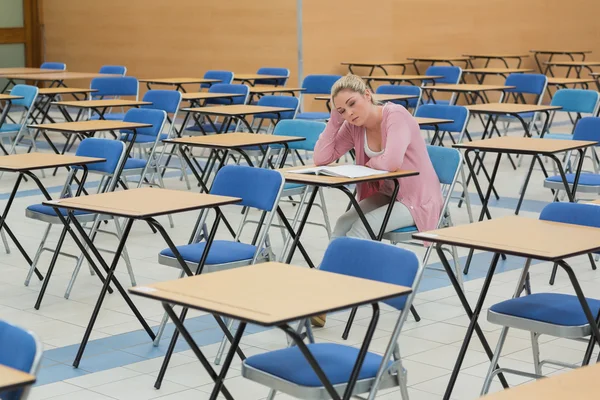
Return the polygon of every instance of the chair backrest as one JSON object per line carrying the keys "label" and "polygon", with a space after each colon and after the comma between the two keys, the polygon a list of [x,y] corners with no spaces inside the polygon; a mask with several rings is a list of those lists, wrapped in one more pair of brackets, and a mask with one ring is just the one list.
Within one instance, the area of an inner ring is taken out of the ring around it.
{"label": "chair backrest", "polygon": [[114,97],[127,96],[133,96],[137,99],[139,91],[139,81],[134,77],[130,77],[124,76],[122,77],[100,77],[92,79],[90,86],[91,89],[95,89],[99,91],[92,93],[92,98]]}
{"label": "chair backrest", "polygon": [[[381,242],[345,237],[341,237],[330,242],[320,266],[321,270],[355,277],[410,287],[414,285],[421,265],[419,257],[412,251]],[[383,301],[387,304],[399,310],[403,310],[408,296],[402,296]]]}
{"label": "chair backrest", "polygon": [[[585,117],[578,120],[574,128],[573,135],[573,140],[592,141],[596,142],[600,142],[600,117]],[[596,145],[600,147],[600,144]]]}
{"label": "chair backrest", "polygon": [[258,69],[257,74],[264,75],[271,75],[282,76],[282,79],[259,79],[255,80],[255,85],[264,85],[285,86],[289,77],[290,73],[289,69],[285,68],[263,67]]}
{"label": "chair backrest", "polygon": [[[465,106],[451,105],[426,104],[420,106],[415,113],[415,117],[447,119],[453,120],[453,122],[439,125],[439,130],[446,132],[454,132],[459,134],[458,142],[460,143],[461,140],[469,120],[469,111]],[[436,128],[430,126],[422,126],[421,129],[428,129],[432,130]]]}
{"label": "chair backrest", "polygon": [[508,93],[527,94],[535,94],[540,102],[547,87],[547,76],[540,74],[533,74],[513,73],[508,76],[505,81],[505,86],[516,86],[512,89],[507,89],[504,91]]}
{"label": "chair backrest", "polygon": [[293,136],[303,137],[307,140],[288,143],[289,148],[295,150],[300,150],[313,151],[317,141],[324,130],[326,126],[326,123],[318,121],[313,121],[297,119],[298,120],[287,120],[279,122],[275,127],[273,133],[274,135]]}
{"label": "chair backrest", "polygon": [[594,90],[572,89],[560,89],[552,96],[551,105],[556,106],[560,106],[563,108],[557,111],[590,114],[596,115],[598,108],[600,96],[600,93]]}
{"label": "chair backrest", "polygon": [[284,182],[283,175],[278,171],[253,167],[236,165],[229,165],[220,169],[215,178],[210,192],[211,194],[235,197],[243,199],[238,205],[254,208],[264,211],[273,211],[277,205]]}
{"label": "chair backrest", "polygon": [[[203,77],[206,79],[212,79],[219,80],[221,84],[231,84],[233,81],[234,73],[230,71],[218,70],[210,70],[205,73]],[[208,88],[215,84],[204,83],[199,86],[202,88]]]}
{"label": "chair backrest", "polygon": [[[34,334],[21,328],[0,320],[0,364],[6,366],[34,375],[36,374],[39,367],[42,354],[42,345]],[[17,400],[26,398],[29,388],[2,392],[2,400]]]}
{"label": "chair backrest", "polygon": [[304,79],[302,84],[302,88],[306,89],[302,94],[331,95],[331,89],[335,82],[342,77],[339,75],[307,75]]}
{"label": "chair backrest", "polygon": [[408,108],[417,108],[418,104],[420,103],[422,92],[421,88],[417,86],[407,85],[380,85],[376,90],[377,94],[404,95],[415,95],[419,97],[405,101],[393,101],[394,103],[402,105],[408,105]]}
{"label": "chair backrest", "polygon": [[45,62],[39,67],[42,69],[50,69],[54,70],[65,71],[66,69],[66,64],[57,62]]}
{"label": "chair backrest", "polygon": [[141,106],[140,108],[162,110],[169,114],[175,114],[178,112],[182,98],[181,92],[174,90],[149,90],[144,95],[142,100],[153,103],[150,105]]}
{"label": "chair backrest", "polygon": [[444,66],[434,65],[427,68],[425,75],[432,76],[442,76],[442,78],[435,79],[435,83],[450,84],[459,84],[462,74],[462,68],[455,66]]}
{"label": "chair backrest", "polygon": [[299,98],[292,96],[265,95],[258,99],[257,105],[262,106],[277,107],[288,108],[292,108],[293,111],[284,112],[280,113],[280,121],[285,120],[293,119],[295,116],[298,109],[299,103]]}
{"label": "chair backrest", "polygon": [[120,75],[125,76],[128,69],[124,66],[112,65],[105,65],[100,67],[99,73],[102,74],[107,74]]}
{"label": "chair backrest", "polygon": [[593,227],[600,228],[600,207],[594,205],[582,203],[555,202],[545,206],[540,214],[539,219],[549,221]]}
{"label": "chair backrest", "polygon": [[[124,117],[124,122],[130,122],[152,124],[152,126],[143,128],[136,129],[137,135],[138,137],[142,135],[158,138],[163,129],[164,124],[167,116],[166,112],[162,110],[142,108],[132,108],[127,111]],[[120,133],[129,134],[133,133],[129,130],[122,130]]]}
{"label": "chair backrest", "polygon": [[435,171],[441,184],[446,185],[451,185],[456,179],[460,170],[462,161],[460,152],[457,149],[446,147],[427,145],[427,151]]}
{"label": "chair backrest", "polygon": [[86,138],[78,145],[76,152],[76,156],[89,157],[104,158],[106,161],[98,163],[88,164],[87,167],[89,171],[97,172],[109,175],[113,175],[124,161],[124,159],[126,152],[126,144],[121,141],[111,139],[97,138]]}
{"label": "chair backrest", "polygon": [[244,84],[233,84],[229,83],[225,84],[219,83],[217,84],[213,84],[209,89],[209,93],[222,93],[243,94],[243,96],[233,97],[230,99],[208,99],[205,104],[227,105],[231,104],[235,105],[239,105],[246,104],[248,100],[249,94],[249,87]]}
{"label": "chair backrest", "polygon": [[11,89],[10,94],[17,96],[22,96],[24,99],[17,99],[12,101],[12,105],[25,107],[30,110],[35,101],[39,91],[38,87],[29,85],[17,84]]}

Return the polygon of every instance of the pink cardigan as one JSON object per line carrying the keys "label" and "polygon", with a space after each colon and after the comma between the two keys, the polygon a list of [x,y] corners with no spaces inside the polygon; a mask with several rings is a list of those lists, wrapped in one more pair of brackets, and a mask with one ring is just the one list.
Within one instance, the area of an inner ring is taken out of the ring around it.
{"label": "pink cardigan", "polygon": [[[440,183],[428,155],[425,141],[421,135],[419,126],[412,116],[404,107],[388,102],[383,109],[383,118],[381,126],[383,153],[371,159],[364,152],[365,129],[349,124],[336,110],[332,111],[331,118],[316,144],[313,157],[316,165],[326,165],[333,162],[354,148],[356,153],[356,164],[387,171],[406,170],[418,171],[419,175],[399,179],[400,189],[396,199],[409,209],[419,231],[436,230],[443,203]],[[385,191],[383,181],[358,184],[358,197],[359,201],[369,197],[378,192]]]}

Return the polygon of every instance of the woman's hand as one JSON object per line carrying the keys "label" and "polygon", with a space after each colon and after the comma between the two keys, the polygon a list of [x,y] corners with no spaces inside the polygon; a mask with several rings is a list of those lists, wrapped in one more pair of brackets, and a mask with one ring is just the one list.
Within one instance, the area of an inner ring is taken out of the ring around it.
{"label": "woman's hand", "polygon": [[[330,121],[338,128],[342,126],[344,122],[344,119],[342,115],[338,112],[336,108],[332,108],[330,115]],[[333,102],[330,103],[333,104]]]}

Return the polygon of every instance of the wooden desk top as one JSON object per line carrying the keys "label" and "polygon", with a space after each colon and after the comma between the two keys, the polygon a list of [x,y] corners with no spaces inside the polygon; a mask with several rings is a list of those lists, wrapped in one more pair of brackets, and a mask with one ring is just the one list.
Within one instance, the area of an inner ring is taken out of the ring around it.
{"label": "wooden desk top", "polygon": [[589,141],[563,140],[557,139],[530,138],[520,137],[504,136],[502,137],[496,137],[488,139],[472,141],[453,145],[454,148],[475,149],[479,149],[483,151],[532,154],[553,154],[593,146],[599,142]]}
{"label": "wooden desk top", "polygon": [[15,389],[35,383],[36,377],[28,373],[23,372],[0,364],[0,391],[6,391]]}
{"label": "wooden desk top", "polygon": [[[413,234],[413,238],[436,243],[450,244],[473,249],[495,252],[547,261],[554,261],[568,258],[574,256],[596,251],[600,249],[600,229],[586,226],[545,221],[517,216],[508,216],[499,218],[420,233]],[[598,207],[593,204],[589,207]]]}
{"label": "wooden desk top", "polygon": [[481,74],[483,75],[488,74],[502,75],[506,75],[514,73],[527,73],[534,72],[534,69],[524,68],[491,68],[480,68],[464,69],[463,71],[464,73]]}
{"label": "wooden desk top", "polygon": [[21,99],[25,98],[22,96],[18,96],[7,94],[0,94],[0,101],[4,101]]}
{"label": "wooden desk top", "polygon": [[75,79],[91,79],[99,77],[119,77],[122,75],[104,74],[95,73],[79,72],[58,72],[54,71],[50,73],[32,74],[10,74],[4,75],[8,78],[13,79],[29,80],[38,81],[59,81]]}
{"label": "wooden desk top", "polygon": [[411,61],[393,61],[389,62],[341,62],[341,65],[362,66],[367,67],[388,66],[399,66],[413,64],[413,62]]}
{"label": "wooden desk top", "polygon": [[470,60],[470,57],[464,56],[447,56],[433,57],[429,56],[431,57],[409,57],[407,58],[408,60],[419,61],[434,62],[439,61],[439,62],[446,61],[466,61]]}
{"label": "wooden desk top", "polygon": [[151,124],[126,122],[122,121],[108,120],[90,120],[88,121],[65,122],[59,123],[52,123],[33,125],[29,125],[30,128],[35,129],[42,129],[50,131],[55,131],[69,133],[77,133],[94,132],[127,129],[133,129],[151,127]]}
{"label": "wooden desk top", "polygon": [[213,135],[185,137],[165,140],[163,142],[176,144],[212,148],[237,148],[251,146],[277,144],[289,142],[304,141],[305,137],[288,136],[239,132],[232,133]]}
{"label": "wooden desk top", "polygon": [[15,154],[0,156],[0,171],[9,171],[13,172],[26,171],[77,165],[82,165],[103,162],[107,160],[100,158],[85,157],[70,155],[63,155],[52,153],[47,153],[31,152],[33,153]]}
{"label": "wooden desk top", "polygon": [[157,78],[139,79],[139,82],[148,83],[160,84],[171,85],[191,84],[212,83],[218,83],[222,81],[215,79],[196,78],[182,77],[177,77],[175,78]]}
{"label": "wooden desk top", "polygon": [[555,61],[545,62],[546,65],[557,66],[564,66],[568,67],[579,66],[600,66],[600,61],[590,61],[584,60],[586,61]]}
{"label": "wooden desk top", "polygon": [[410,293],[411,288],[308,268],[273,262],[259,264],[165,282],[130,288],[130,293],[170,303],[182,305],[239,320],[266,326],[274,326],[320,314],[372,303]]}
{"label": "wooden desk top", "polygon": [[559,110],[563,107],[558,106],[542,105],[525,104],[503,103],[487,103],[483,104],[466,105],[470,112],[475,113],[500,114],[515,114],[533,112]]}
{"label": "wooden desk top", "polygon": [[56,73],[58,70],[48,69],[35,68],[21,67],[9,67],[7,68],[0,68],[0,76],[22,74],[35,74],[52,73]]}
{"label": "wooden desk top", "polygon": [[[373,94],[373,98],[377,101],[382,102],[390,101],[403,100],[415,99],[419,97],[418,95],[412,95],[392,94]],[[331,96],[316,96],[314,100],[322,100],[329,101]]]}
{"label": "wooden desk top", "polygon": [[97,89],[83,88],[59,87],[54,87],[50,88],[39,88],[38,95],[45,95],[50,96],[48,95],[69,94],[78,94],[93,93],[98,91]]}
{"label": "wooden desk top", "polygon": [[177,213],[231,204],[241,202],[240,198],[213,195],[209,194],[158,188],[145,187],[134,189],[53,200],[42,203],[51,207],[58,204],[63,208],[78,210],[137,219],[142,219],[157,216]]}
{"label": "wooden desk top", "polygon": [[302,92],[307,90],[305,88],[297,87],[273,86],[250,86],[249,90],[251,94],[277,93],[294,92]]}
{"label": "wooden desk top", "polygon": [[474,84],[441,84],[439,85],[428,85],[423,87],[423,89],[430,90],[452,92],[474,92],[497,91],[501,91],[515,88],[515,86],[496,85]]}
{"label": "wooden desk top", "polygon": [[497,59],[510,58],[526,58],[530,56],[528,54],[516,53],[504,53],[506,54],[500,53],[469,53],[467,54],[463,54],[463,56],[473,58],[488,58],[492,59],[497,58]]}
{"label": "wooden desk top", "polygon": [[595,77],[600,76],[600,72],[593,72],[589,73],[589,75]]}
{"label": "wooden desk top", "polygon": [[222,98],[227,98],[240,97],[245,95],[238,93],[220,93],[198,92],[189,92],[187,93],[182,93],[182,100],[186,101],[197,100],[213,99]]}
{"label": "wooden desk top", "polygon": [[405,75],[399,74],[401,75],[388,75],[366,76],[361,77],[366,80],[383,81],[395,82],[396,81],[406,81],[433,80],[443,78],[443,76],[431,75]]}
{"label": "wooden desk top", "polygon": [[452,120],[448,119],[430,118],[418,117],[414,117],[414,118],[420,126],[425,125],[436,125],[455,122]]}
{"label": "wooden desk top", "polygon": [[595,79],[591,78],[568,78],[552,77],[548,77],[548,84],[551,85],[560,85],[577,84],[590,83],[595,82]]}
{"label": "wooden desk top", "polygon": [[[306,165],[304,166],[300,166],[288,167],[279,169],[284,175],[286,182],[298,183],[316,186],[331,187],[336,187],[358,183],[408,177],[417,175],[420,173],[416,171],[409,171],[403,170],[365,177],[359,178],[352,178],[336,177],[323,175],[301,174],[289,172],[294,170],[311,168],[315,165]],[[344,164],[333,164],[330,166],[338,166]]]}
{"label": "wooden desk top", "polygon": [[531,50],[529,51],[533,53],[546,54],[587,54],[593,52],[590,50],[560,50],[554,49],[556,50]]}
{"label": "wooden desk top", "polygon": [[275,107],[251,105],[225,105],[223,106],[200,107],[192,108],[184,108],[183,111],[203,114],[214,115],[236,116],[240,116],[264,113],[272,113],[293,111],[292,108]]}
{"label": "wooden desk top", "polygon": [[143,101],[120,99],[108,99],[104,100],[101,99],[97,100],[66,101],[53,102],[52,104],[60,106],[83,108],[94,108],[117,107],[125,107],[147,105],[151,105],[151,102]]}
{"label": "wooden desk top", "polygon": [[234,76],[233,80],[236,81],[251,81],[263,79],[273,80],[274,79],[283,79],[287,78],[285,76],[277,75],[258,74],[254,73],[247,74],[241,73],[243,74],[239,74],[235,73]]}
{"label": "wooden desk top", "polygon": [[514,387],[483,397],[484,400],[532,400],[536,399],[553,400],[576,399],[593,398],[597,393],[597,380],[600,375],[600,364],[594,364],[588,366],[575,369],[561,374]]}

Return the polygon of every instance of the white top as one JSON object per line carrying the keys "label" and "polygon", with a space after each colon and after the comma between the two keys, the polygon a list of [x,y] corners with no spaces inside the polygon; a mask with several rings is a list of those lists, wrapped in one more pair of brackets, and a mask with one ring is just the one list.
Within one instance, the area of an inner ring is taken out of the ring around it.
{"label": "white top", "polygon": [[384,150],[384,149],[378,152],[372,151],[369,147],[367,137],[366,128],[364,134],[365,135],[364,144],[364,150],[366,154],[369,158],[372,158],[379,155],[383,154]]}

